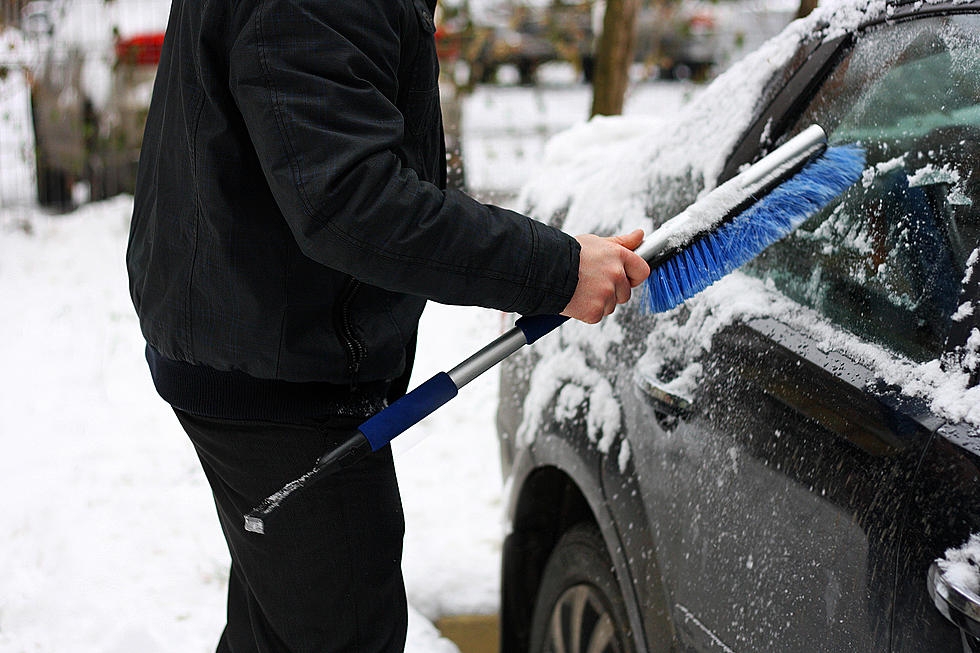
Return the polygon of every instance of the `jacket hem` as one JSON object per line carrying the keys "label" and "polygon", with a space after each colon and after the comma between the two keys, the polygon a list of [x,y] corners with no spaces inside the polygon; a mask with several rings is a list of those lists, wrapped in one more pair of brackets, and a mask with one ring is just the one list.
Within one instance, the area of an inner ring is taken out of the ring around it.
{"label": "jacket hem", "polygon": [[175,408],[187,413],[212,418],[285,422],[337,415],[368,418],[387,406],[386,397],[390,381],[381,381],[359,384],[354,391],[349,384],[341,385],[323,382],[296,382],[257,378],[236,370],[226,371],[166,358],[148,344],[146,348],[146,357],[157,393]]}

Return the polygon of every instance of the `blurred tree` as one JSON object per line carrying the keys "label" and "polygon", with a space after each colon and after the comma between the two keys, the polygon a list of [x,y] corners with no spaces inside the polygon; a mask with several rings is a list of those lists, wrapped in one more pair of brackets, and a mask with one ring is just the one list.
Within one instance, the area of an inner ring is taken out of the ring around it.
{"label": "blurred tree", "polygon": [[808,15],[816,8],[818,3],[817,0],[801,0],[795,17],[797,19],[802,18]]}
{"label": "blurred tree", "polygon": [[635,24],[640,0],[606,0],[602,32],[597,46],[593,88],[593,103],[590,115],[617,115],[622,113],[623,106],[629,78],[629,69],[633,59],[636,39]]}
{"label": "blurred tree", "polygon": [[3,0],[0,3],[0,24],[18,26],[20,21],[20,13],[28,0]]}

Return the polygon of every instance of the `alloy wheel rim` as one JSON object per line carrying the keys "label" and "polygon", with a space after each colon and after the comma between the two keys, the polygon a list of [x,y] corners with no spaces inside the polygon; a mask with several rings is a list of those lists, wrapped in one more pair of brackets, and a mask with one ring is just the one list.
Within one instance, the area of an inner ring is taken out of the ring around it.
{"label": "alloy wheel rim", "polygon": [[571,587],[561,594],[552,609],[545,649],[549,653],[623,653],[624,649],[617,633],[614,619],[602,596],[595,587],[585,584],[580,584]]}

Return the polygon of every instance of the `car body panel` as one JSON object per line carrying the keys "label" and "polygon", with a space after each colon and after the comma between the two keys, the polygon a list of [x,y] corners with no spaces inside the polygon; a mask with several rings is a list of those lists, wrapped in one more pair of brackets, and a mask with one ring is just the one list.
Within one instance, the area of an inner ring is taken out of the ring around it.
{"label": "car body panel", "polygon": [[794,349],[801,339],[772,321],[726,329],[717,335],[697,393],[692,399],[694,414],[671,425],[654,402],[636,407],[637,423],[627,425],[639,482],[670,595],[674,624],[693,650],[703,650],[706,632],[732,650],[812,651],[812,637],[819,637],[824,650],[887,651],[889,615],[897,543],[889,536],[902,515],[907,496],[890,493],[891,488],[911,485],[919,458],[932,429],[915,418],[918,405],[902,411],[873,400],[826,371],[847,363],[810,346],[816,357],[802,357]]}
{"label": "car body panel", "polygon": [[[898,564],[893,643],[894,653],[913,653],[916,649],[918,637],[941,643],[935,650],[960,650],[956,644],[962,640],[962,650],[980,650],[975,642],[970,642],[948,623],[922,590],[930,565],[949,548],[959,546],[980,529],[980,427],[947,422],[941,425],[929,445],[912,489]],[[947,346],[954,360],[965,354],[969,339],[980,337],[975,323],[963,319],[954,322]],[[977,315],[980,307],[980,268],[975,261],[965,281],[961,301],[972,308],[972,314]],[[964,368],[971,376],[974,387],[980,380],[980,361],[965,363]]]}
{"label": "car body panel", "polygon": [[971,534],[980,531],[980,428],[948,424],[940,428],[921,463],[921,470],[911,491],[911,501],[906,519],[903,523],[902,549],[898,562],[893,643],[892,650],[896,653],[922,652],[921,641],[931,642],[934,651],[968,651],[960,633],[936,608],[926,591],[928,569],[934,560],[942,557],[945,550],[965,543]]}
{"label": "car body panel", "polygon": [[[622,593],[632,595],[635,586],[616,527],[617,519],[610,511],[624,506],[608,502],[601,486],[602,477],[598,468],[604,458],[594,447],[586,445],[590,440],[583,422],[574,415],[567,419],[547,422],[535,435],[533,442],[521,441],[515,429],[508,431],[503,424],[497,423],[506,442],[515,443],[513,447],[503,445],[502,452],[513,451],[513,458],[504,453],[503,465],[513,488],[521,488],[509,493],[506,519],[511,528],[505,542],[504,550],[517,550],[527,546],[523,533],[543,530],[550,531],[544,538],[554,542],[565,527],[573,525],[576,516],[567,521],[556,515],[568,509],[561,505],[562,497],[539,499],[535,485],[537,478],[545,474],[573,479],[602,535],[615,568]],[[645,648],[642,625],[644,618],[639,606],[648,604],[634,598],[625,602],[631,623],[636,624],[634,635],[638,650],[661,650]],[[503,619],[505,649],[518,650],[526,647],[526,642],[506,646],[510,630],[509,618],[505,609]],[[530,358],[516,357],[504,363],[516,376],[520,376],[519,368],[529,363]],[[546,516],[538,514],[528,505],[538,501],[545,504],[540,508],[553,513]],[[540,573],[544,560],[538,560],[521,573]],[[504,573],[504,596],[515,590],[508,585],[508,574]],[[533,606],[521,606],[523,611],[529,610]],[[511,419],[505,422],[514,425]]]}
{"label": "car body panel", "polygon": [[[957,411],[917,394],[911,373],[961,372],[977,383],[977,350],[976,310],[950,329],[947,344],[936,353],[935,342],[895,354],[863,333],[844,335],[832,309],[829,317],[785,297],[770,280],[753,282],[754,299],[760,308],[705,336],[696,330],[683,336],[686,320],[714,320],[725,303],[653,317],[631,310],[611,318],[623,332],[622,343],[611,350],[599,334],[594,348],[581,336],[568,336],[556,349],[571,348],[611,385],[621,413],[621,439],[597,442],[581,436],[563,456],[576,456],[575,447],[600,448],[599,481],[607,508],[592,508],[623,578],[634,586],[625,588],[634,630],[647,638],[638,650],[725,651],[953,651],[973,646],[931,604],[925,585],[929,563],[980,530],[977,506],[977,429],[949,417]],[[908,21],[977,12],[980,2],[898,6],[861,27],[822,41],[804,41],[774,89],[739,139],[720,176],[723,180],[782,140],[834,70],[841,70],[864,35],[929,33],[897,27]],[[574,411],[560,402],[537,406],[544,416],[528,420],[526,398],[539,371],[532,357],[503,369],[500,421],[513,434],[530,424],[549,424],[547,438],[534,440],[535,458],[550,460],[548,450],[590,418],[586,404],[569,424],[560,419]],[[955,198],[948,179],[935,187],[918,180],[890,190],[872,175],[864,180],[862,193],[905,200],[884,205],[897,216],[929,208],[928,218],[955,213],[957,221],[969,220],[969,203]],[[918,142],[922,149],[918,163],[900,174],[921,175],[936,153]],[[595,491],[594,463],[568,478]],[[886,310],[874,324],[907,335]],[[971,177],[969,147],[959,153],[960,178]],[[967,278],[959,301],[978,299],[977,282]],[[955,292],[954,271],[943,269],[940,292]],[[953,299],[926,300],[923,310],[948,311]],[[520,456],[522,443],[503,434],[507,456]],[[766,307],[793,305],[790,320]],[[913,235],[924,247],[933,242],[913,224]],[[767,280],[765,260],[753,273]],[[737,293],[748,287],[739,281],[726,287]],[[520,478],[513,475],[515,496],[522,492]]]}
{"label": "car body panel", "polygon": [[[677,638],[674,628],[658,552],[650,543],[656,541],[656,532],[651,526],[644,503],[641,482],[634,467],[636,456],[632,455],[621,464],[617,457],[606,455],[602,459],[601,479],[604,497],[613,522],[612,526],[616,536],[615,544],[633,586],[624,590],[624,594],[636,602],[636,608],[631,610],[635,633],[644,637],[636,649],[656,653],[675,650]],[[629,422],[631,413],[638,403],[627,400],[624,404],[625,419]]]}

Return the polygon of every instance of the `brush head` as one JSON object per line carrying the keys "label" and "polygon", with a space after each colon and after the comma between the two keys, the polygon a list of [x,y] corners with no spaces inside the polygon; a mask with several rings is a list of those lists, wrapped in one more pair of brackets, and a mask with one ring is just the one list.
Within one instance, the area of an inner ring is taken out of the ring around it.
{"label": "brush head", "polygon": [[829,148],[788,179],[772,188],[766,195],[709,231],[695,235],[686,243],[675,248],[651,263],[651,273],[647,281],[648,308],[654,313],[670,310],[760,254],[765,248],[787,235],[802,223],[827,205],[859,179],[865,166],[864,149],[854,144]]}

